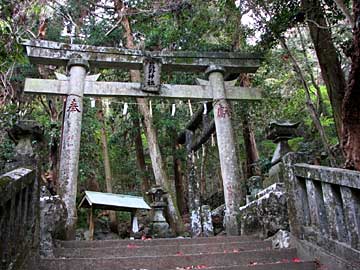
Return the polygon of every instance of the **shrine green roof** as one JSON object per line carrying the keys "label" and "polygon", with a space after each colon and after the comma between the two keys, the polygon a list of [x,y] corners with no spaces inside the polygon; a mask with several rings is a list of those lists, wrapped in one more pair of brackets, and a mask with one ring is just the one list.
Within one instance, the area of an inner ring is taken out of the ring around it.
{"label": "shrine green roof", "polygon": [[121,194],[107,193],[98,192],[90,191],[85,191],[85,194],[80,203],[78,208],[88,208],[92,207],[92,208],[108,210],[123,211],[133,211],[137,209],[142,209],[151,210],[150,206],[146,203],[142,197]]}

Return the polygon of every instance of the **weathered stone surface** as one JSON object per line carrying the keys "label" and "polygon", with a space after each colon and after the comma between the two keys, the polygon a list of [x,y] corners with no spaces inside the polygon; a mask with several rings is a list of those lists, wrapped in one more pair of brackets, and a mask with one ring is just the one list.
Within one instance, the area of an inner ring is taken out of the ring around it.
{"label": "weathered stone surface", "polygon": [[291,247],[291,242],[290,233],[287,231],[283,230],[279,230],[276,234],[267,239],[266,240],[266,241],[270,241],[272,242],[272,246],[274,249],[278,249],[287,248]]}
{"label": "weathered stone surface", "polygon": [[241,234],[252,234],[264,237],[268,237],[273,235],[280,230],[289,230],[287,207],[285,193],[283,185],[278,183],[261,192],[256,195],[258,199],[240,208],[239,219],[241,223]]}
{"label": "weathered stone surface", "polygon": [[[331,266],[329,269],[359,269],[359,265],[360,251],[358,243],[360,227],[359,224],[360,208],[359,191],[360,173],[342,169],[304,164],[304,158],[293,153],[289,153],[283,159],[285,166],[286,176],[285,181],[288,194],[289,218],[292,233],[305,250],[323,250],[324,251],[315,253],[320,255],[320,263],[326,267]],[[334,264],[338,264],[339,260],[341,266],[333,267]],[[324,253],[333,254],[330,256],[323,256]],[[329,260],[334,261],[329,264]],[[314,249],[313,246],[318,246]]]}
{"label": "weathered stone surface", "polygon": [[248,194],[246,197],[246,202],[247,204],[254,200],[256,194],[262,190],[263,184],[262,177],[260,176],[253,176],[248,179],[247,178],[246,184],[247,194]]}
{"label": "weathered stone surface", "polygon": [[5,164],[5,171],[9,171],[18,168],[22,166],[28,166],[35,167],[36,159],[36,154],[41,147],[34,147],[33,143],[36,142],[36,146],[38,146],[44,141],[43,131],[42,127],[38,123],[34,121],[28,120],[23,120],[16,123],[8,132],[9,137],[16,143],[14,157],[10,162]]}
{"label": "weathered stone surface", "polygon": [[82,121],[83,105],[83,97],[86,74],[89,67],[87,61],[80,58],[73,58],[69,61],[68,65],[70,77],[68,83],[68,94],[66,98],[66,103],[62,128],[63,132],[61,146],[59,172],[60,194],[66,206],[67,211],[66,230],[67,239],[75,239],[75,234],[77,218],[76,201],[77,187],[78,171],[80,148],[81,125]]}
{"label": "weathered stone surface", "polygon": [[159,238],[174,237],[174,235],[164,215],[164,211],[167,205],[165,201],[164,202],[164,197],[167,193],[164,191],[162,187],[158,186],[153,186],[148,193],[149,194],[151,195],[153,202],[151,205],[152,209],[153,207],[153,212],[151,228],[151,235],[155,237],[155,238]]}
{"label": "weathered stone surface", "polygon": [[65,226],[67,214],[66,207],[65,205],[59,197],[60,196],[52,196],[49,194],[43,194],[40,199],[40,255],[44,257],[53,257],[54,239],[65,239]]}
{"label": "weathered stone surface", "polygon": [[201,207],[202,225],[202,235],[206,237],[214,236],[214,228],[213,228],[211,212],[210,207],[207,205],[202,205]]}
{"label": "weathered stone surface", "polygon": [[236,152],[234,132],[231,121],[231,116],[232,112],[231,105],[227,100],[225,91],[223,70],[222,67],[212,65],[207,70],[207,72],[214,97],[214,101],[213,110],[216,130],[216,135],[219,153],[221,172],[223,183],[225,203],[225,217],[224,215],[226,233],[229,235],[239,235],[239,226],[237,218],[238,210],[242,200],[245,200],[245,196],[240,187],[241,168],[239,167],[238,156]]}
{"label": "weathered stone surface", "polygon": [[98,47],[86,45],[61,43],[43,40],[31,40],[24,43],[26,47],[27,53],[32,63],[39,64],[66,65],[72,54],[76,54],[89,61],[90,65],[99,68],[122,68],[134,70],[138,70],[142,69],[145,58],[161,59],[162,66],[164,71],[204,72],[210,64],[224,66],[229,72],[240,73],[247,73],[256,72],[260,64],[261,56],[257,55],[234,52],[197,52],[175,51],[152,51],[132,50],[120,48],[108,47]]}
{"label": "weathered stone surface", "polygon": [[[113,82],[95,82],[86,80],[84,94],[86,96],[101,96],[116,97],[120,96],[137,97],[161,98],[180,99],[194,99],[209,100],[213,99],[212,92],[210,86],[192,85],[179,85],[163,84],[159,86],[159,93],[144,92],[141,87],[141,83]],[[47,79],[35,79],[27,78],[25,81],[24,93],[59,95],[65,95],[69,94],[68,89],[68,81],[63,81]],[[228,100],[260,100],[262,96],[261,90],[256,88],[250,88],[230,86],[226,88],[226,92]]]}

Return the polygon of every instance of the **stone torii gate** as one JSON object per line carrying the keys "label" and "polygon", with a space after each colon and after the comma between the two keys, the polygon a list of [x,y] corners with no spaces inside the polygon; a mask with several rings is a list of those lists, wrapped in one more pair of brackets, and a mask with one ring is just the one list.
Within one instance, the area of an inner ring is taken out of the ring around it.
{"label": "stone torii gate", "polygon": [[[238,235],[238,223],[236,219],[241,196],[239,163],[235,150],[235,145],[233,129],[231,123],[231,111],[228,100],[258,100],[262,98],[259,89],[228,86],[224,81],[224,73],[253,73],[259,68],[261,56],[240,53],[208,52],[155,52],[83,45],[67,44],[41,40],[33,40],[24,43],[30,62],[34,64],[57,65],[67,66],[68,76],[58,76],[58,80],[31,79],[26,78],[24,93],[59,95],[67,96],[64,116],[59,175],[60,191],[68,211],[68,218],[66,224],[67,235],[69,239],[74,238],[77,217],[76,212],[76,195],[82,114],[83,110],[83,96],[132,97],[165,98],[185,99],[212,100],[214,104],[214,115],[222,176],[226,209],[225,216],[225,222],[228,235]],[[144,79],[142,83],[107,82],[96,82],[97,76],[86,76],[90,68],[114,68],[144,71]],[[207,74],[209,81],[200,85],[183,85],[161,84],[160,79],[161,71],[203,72]]]}

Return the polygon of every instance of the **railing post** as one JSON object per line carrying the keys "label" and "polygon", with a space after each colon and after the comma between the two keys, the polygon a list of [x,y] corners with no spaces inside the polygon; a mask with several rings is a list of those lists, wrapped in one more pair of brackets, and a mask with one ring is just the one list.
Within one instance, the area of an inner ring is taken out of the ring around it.
{"label": "railing post", "polygon": [[347,187],[342,186],[340,189],[343,206],[344,215],[350,243],[351,247],[360,250],[360,202],[359,191],[356,195],[354,191]]}
{"label": "railing post", "polygon": [[311,224],[312,226],[319,227],[322,234],[328,234],[328,220],[327,220],[325,208],[323,198],[322,189],[320,183],[316,183],[311,179],[306,179],[306,185],[308,201],[309,205],[309,209]]}
{"label": "railing post", "polygon": [[340,194],[341,193],[334,189],[336,188],[330,184],[322,182],[322,186],[324,198],[324,202],[326,210],[327,218],[329,222],[330,236],[335,240],[343,242],[347,242],[348,238],[343,209],[342,208],[342,203],[341,199]]}
{"label": "railing post", "polygon": [[310,221],[309,206],[307,196],[306,187],[303,181],[300,181],[295,174],[294,168],[294,164],[298,163],[304,160],[304,157],[298,154],[294,153],[287,153],[283,158],[284,167],[285,171],[285,184],[287,192],[287,202],[289,217],[290,229],[293,235],[300,239],[304,239],[304,232],[302,227],[310,225]]}

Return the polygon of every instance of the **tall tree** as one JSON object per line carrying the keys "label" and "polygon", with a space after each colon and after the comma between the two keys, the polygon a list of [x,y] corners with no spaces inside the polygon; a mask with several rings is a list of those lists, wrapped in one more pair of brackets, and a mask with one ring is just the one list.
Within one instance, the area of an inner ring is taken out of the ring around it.
{"label": "tall tree", "polygon": [[332,36],[330,31],[330,27],[327,23],[325,13],[320,0],[301,0],[302,8],[306,15],[305,19],[308,25],[311,37],[319,63],[321,71],[328,93],[332,107],[338,136],[340,137],[342,133],[341,131],[342,115],[342,105],[344,97],[346,85],[345,75],[344,75],[336,48],[333,42]]}
{"label": "tall tree", "polygon": [[345,168],[354,169],[360,171],[360,95],[360,0],[353,0],[353,10],[355,21],[353,32],[353,40],[351,60],[352,60],[351,70],[345,94],[343,105],[343,126],[342,143],[345,154],[346,161]]}
{"label": "tall tree", "polygon": [[[98,110],[97,112],[97,116],[100,123],[101,139],[102,154],[105,174],[105,176],[106,192],[111,193],[113,192],[112,183],[112,175],[109,155],[108,146],[107,133],[106,128],[106,124],[104,114],[105,116],[102,100],[97,98],[96,102],[96,106]],[[109,214],[110,219],[111,223],[111,227],[117,227],[116,215],[115,211],[110,211]]]}
{"label": "tall tree", "polygon": [[[182,233],[184,231],[184,227],[176,202],[176,198],[172,190],[170,181],[165,170],[158,142],[156,130],[153,125],[149,107],[145,99],[141,98],[137,98],[138,107],[140,112],[143,117],[143,122],[145,129],[145,135],[147,137],[151,160],[156,183],[164,187],[168,193],[168,208],[171,227],[178,233]],[[129,19],[126,15],[127,9],[122,0],[115,0],[115,8],[121,21],[121,24],[125,33],[126,43],[126,47],[132,49],[136,48],[133,37]],[[131,81],[136,82],[140,82],[141,80],[140,72],[136,70],[131,70],[130,73]]]}

